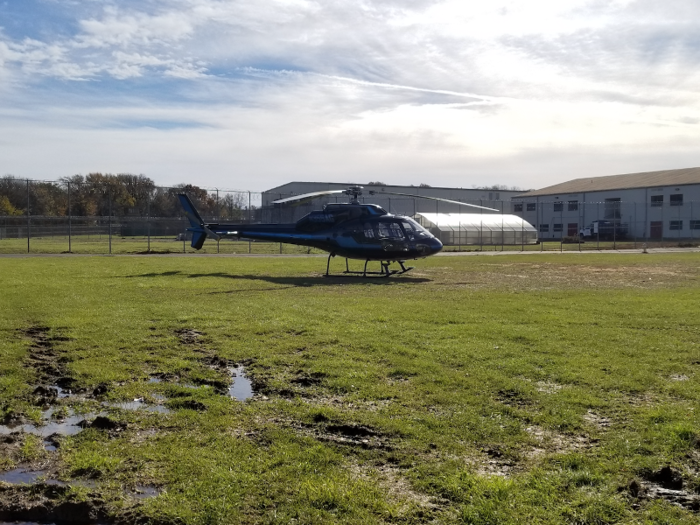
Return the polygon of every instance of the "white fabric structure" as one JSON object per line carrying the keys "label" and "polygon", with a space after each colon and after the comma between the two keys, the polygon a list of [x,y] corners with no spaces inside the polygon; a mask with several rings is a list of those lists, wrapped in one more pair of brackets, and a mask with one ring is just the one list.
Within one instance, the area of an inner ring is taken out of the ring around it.
{"label": "white fabric structure", "polygon": [[536,244],[538,240],[538,233],[535,227],[518,216],[510,214],[474,213],[417,213],[413,218],[447,245],[460,245],[464,244],[477,245],[511,245]]}

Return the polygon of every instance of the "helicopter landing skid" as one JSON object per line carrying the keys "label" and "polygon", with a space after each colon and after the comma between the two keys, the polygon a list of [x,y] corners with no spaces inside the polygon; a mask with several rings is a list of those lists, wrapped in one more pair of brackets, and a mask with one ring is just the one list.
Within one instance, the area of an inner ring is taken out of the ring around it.
{"label": "helicopter landing skid", "polygon": [[[388,268],[393,261],[379,261],[381,265],[381,271],[368,271],[367,266],[370,260],[366,259],[363,271],[350,271],[347,257],[346,259],[346,270],[341,274],[335,276],[346,277],[344,276],[359,275],[365,277],[372,277],[387,278],[392,275],[403,274],[415,268],[413,267],[405,267],[404,262],[400,260],[396,261],[401,266],[401,270]],[[331,277],[329,271],[330,261],[332,257],[335,257],[335,254],[331,253],[328,258],[327,265],[326,277]]]}

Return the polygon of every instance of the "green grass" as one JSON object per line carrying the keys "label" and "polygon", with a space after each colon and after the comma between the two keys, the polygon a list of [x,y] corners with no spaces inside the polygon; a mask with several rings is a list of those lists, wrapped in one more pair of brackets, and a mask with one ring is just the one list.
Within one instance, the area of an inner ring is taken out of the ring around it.
{"label": "green grass", "polygon": [[[207,242],[199,252],[191,248],[189,241],[185,242],[175,240],[173,236],[167,237],[151,237],[149,245],[149,237],[121,237],[114,235],[111,239],[111,255],[147,253],[149,249],[153,253],[262,254],[318,254],[323,252],[305,247],[279,243],[238,241],[226,239],[221,241],[217,247],[217,242]],[[22,239],[10,238],[0,239],[0,254],[58,254],[67,253],[96,255],[101,254],[110,254],[110,239],[108,235],[101,235],[75,235],[69,240],[68,236],[31,237],[29,244],[29,252],[26,238]]]}
{"label": "green grass", "polygon": [[[700,491],[700,382],[700,254],[510,255],[495,257],[436,257],[416,262],[416,271],[386,280],[320,277],[326,266],[322,258],[184,258],[156,257],[0,258],[0,413],[37,417],[31,394],[38,381],[26,358],[32,343],[23,330],[44,326],[71,377],[90,392],[99,384],[108,384],[107,401],[165,398],[170,414],[104,408],[90,396],[59,401],[83,412],[104,410],[128,427],[117,433],[89,429],[63,440],[56,454],[43,457],[63,480],[91,477],[115,516],[130,507],[124,489],[150,483],[164,490],[158,497],[144,501],[137,512],[164,521],[191,523],[498,523],[697,523],[698,515],[662,500],[635,500],[625,487],[668,464],[682,473],[688,491]],[[253,400],[238,402],[218,393],[214,385],[228,381],[222,371],[206,366],[212,355],[244,366],[260,392]],[[0,458],[2,469],[37,458],[37,443],[27,436],[17,456]],[[189,344],[177,332],[185,329],[203,332]],[[148,382],[157,373],[171,381]],[[338,271],[344,263],[336,258],[331,265]]]}
{"label": "green grass", "polygon": [[[241,241],[225,239],[218,244],[209,240],[199,252],[191,248],[189,241],[185,242],[175,240],[173,236],[165,237],[151,237],[150,242],[146,236],[123,237],[113,235],[111,241],[111,255],[150,253],[258,254],[321,254],[326,253],[312,248],[286,244],[252,241]],[[68,236],[62,235],[30,238],[29,251],[26,238],[22,239],[10,238],[0,239],[0,254],[60,254],[64,253],[85,254],[110,254],[110,240],[107,234],[75,235],[69,240]],[[621,250],[642,249],[645,243],[643,240],[607,241],[598,242],[590,240],[582,243],[562,243],[558,241],[544,241],[539,244],[513,245],[449,245],[444,247],[445,252],[461,251],[468,252],[518,251],[546,252],[550,251],[565,252],[603,250]],[[648,248],[678,247],[679,244],[693,246],[699,244],[697,239],[686,239],[678,241],[645,241]]]}

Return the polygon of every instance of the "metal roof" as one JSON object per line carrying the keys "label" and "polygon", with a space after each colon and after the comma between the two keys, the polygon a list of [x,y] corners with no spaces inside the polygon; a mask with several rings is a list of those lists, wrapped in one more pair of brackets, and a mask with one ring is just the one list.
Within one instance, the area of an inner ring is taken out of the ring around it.
{"label": "metal roof", "polygon": [[665,186],[673,186],[693,184],[700,184],[700,167],[616,175],[576,179],[537,190],[530,191],[516,196],[514,198],[561,194],[568,194],[601,191],[631,189]]}
{"label": "metal roof", "polygon": [[429,227],[435,227],[443,231],[495,230],[510,231],[537,231],[530,223],[518,216],[509,214],[443,213],[426,213],[420,212],[415,215],[425,219],[419,222],[425,226],[427,221]]}

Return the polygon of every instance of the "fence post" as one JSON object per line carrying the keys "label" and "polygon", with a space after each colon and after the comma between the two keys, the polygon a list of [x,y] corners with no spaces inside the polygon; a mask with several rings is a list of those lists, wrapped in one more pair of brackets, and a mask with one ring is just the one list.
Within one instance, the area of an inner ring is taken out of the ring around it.
{"label": "fence post", "polygon": [[72,221],[71,198],[71,186],[70,181],[67,182],[68,204],[68,236],[69,248],[68,252],[72,254]]}
{"label": "fence post", "polygon": [[[637,247],[637,237],[636,233],[637,221],[637,203],[635,200],[634,205],[634,213],[633,217],[634,217],[633,221],[634,233],[634,249],[638,248]],[[629,227],[628,229],[628,234],[629,232]]]}
{"label": "fence post", "polygon": [[[483,208],[480,208],[480,252],[483,252]],[[483,206],[483,199],[480,199],[480,206]]]}
{"label": "fence post", "polygon": [[27,253],[30,253],[30,188],[30,182],[28,178],[26,182],[27,190]]}
{"label": "fence post", "polygon": [[504,203],[505,202],[501,201],[501,214],[502,218],[501,239],[501,252],[505,251],[504,250],[505,239],[504,224]]}
{"label": "fence post", "polygon": [[112,255],[112,205],[111,192],[112,191],[108,190],[108,210],[109,214],[108,221],[108,228],[109,248],[109,254]]}
{"label": "fence post", "polygon": [[[252,192],[248,191],[248,224],[252,224],[252,220],[251,215],[252,211],[251,206],[251,193]],[[252,244],[250,240],[248,242],[248,253],[251,254],[252,250]]]}
{"label": "fence post", "polygon": [[151,251],[151,233],[150,212],[150,199],[151,201],[150,194],[147,197],[147,226],[148,246],[147,250],[149,254]]}
{"label": "fence post", "polygon": [[[598,232],[596,233],[597,249],[598,250],[600,250],[600,245],[599,247],[600,241],[600,224],[598,221]],[[600,221],[600,202],[597,202],[596,219],[596,220]]]}

